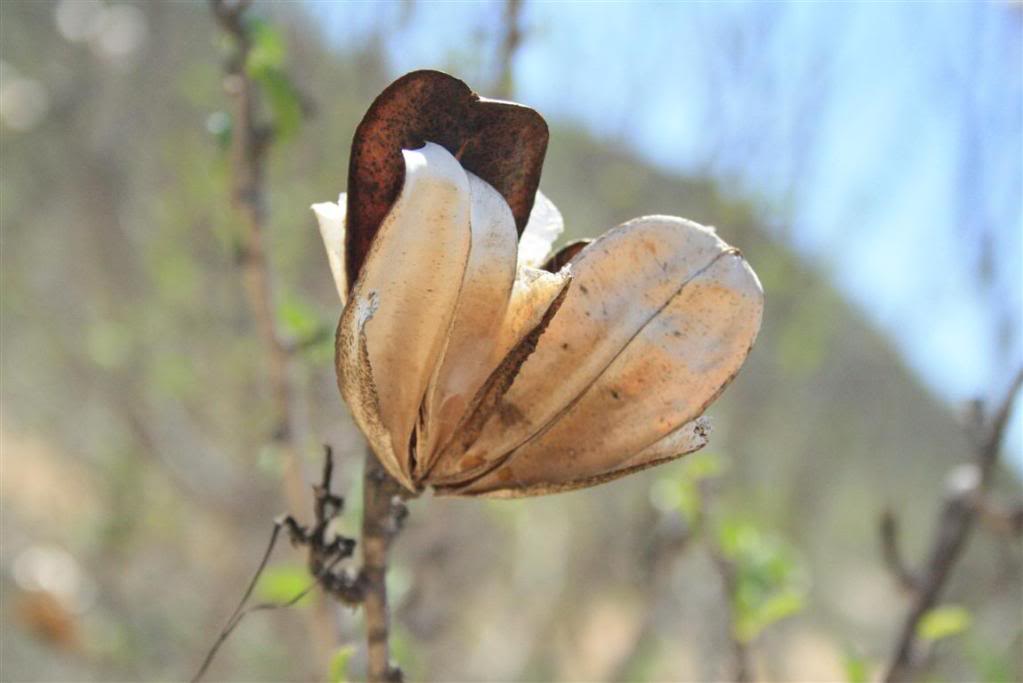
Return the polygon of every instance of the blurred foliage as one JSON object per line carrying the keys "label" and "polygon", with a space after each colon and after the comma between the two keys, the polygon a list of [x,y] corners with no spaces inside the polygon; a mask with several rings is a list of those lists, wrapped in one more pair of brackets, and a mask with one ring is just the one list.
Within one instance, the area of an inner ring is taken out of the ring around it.
{"label": "blurred foliage", "polygon": [[[267,567],[260,577],[255,590],[255,594],[258,599],[267,603],[282,604],[290,602],[309,588],[312,581],[306,565],[279,565]],[[297,601],[296,605],[308,605],[311,601],[312,595],[306,594]]]}
{"label": "blurred foliage", "polygon": [[[0,255],[3,472],[0,560],[4,594],[21,589],[17,562],[40,543],[59,545],[72,557],[70,591],[54,596],[80,637],[72,650],[39,636],[38,621],[3,604],[3,677],[22,680],[178,680],[190,675],[257,563],[274,517],[283,511],[261,347],[246,307],[237,269],[240,226],[229,202],[225,149],[230,135],[218,34],[203,4],[147,3],[136,6],[147,36],[135,51],[115,59],[59,32],[52,2],[0,3],[0,61],[46,87],[50,110],[31,130],[0,130]],[[801,262],[763,226],[761,204],[705,177],[671,175],[642,162],[618,145],[554,117],[542,185],[567,218],[565,240],[595,235],[635,215],[669,212],[713,225],[752,262],[768,291],[764,328],[746,368],[709,412],[714,424],[709,451],[590,490],[521,501],[418,500],[395,551],[395,655],[413,679],[432,680],[717,680],[727,671],[730,616],[713,563],[680,542],[707,504],[703,489],[713,484],[714,539],[741,571],[735,622],[743,638],[752,638],[757,671],[770,680],[861,680],[865,664],[851,664],[839,644],[856,641],[866,662],[881,661],[904,604],[876,554],[876,513],[891,500],[900,505],[909,558],[920,552],[944,472],[966,449],[954,415],[921,389],[887,342],[835,293],[814,265]],[[267,250],[275,270],[278,318],[298,340],[314,339],[297,368],[296,410],[310,473],[317,470],[324,441],[340,456],[335,487],[347,492],[341,532],[353,535],[358,523],[361,441],[338,397],[331,358],[338,303],[309,206],[343,191],[350,137],[366,105],[393,77],[375,36],[355,45],[327,46],[299,5],[257,5],[250,73],[262,84],[279,143],[270,149]],[[948,600],[970,607],[970,627],[961,640],[985,644],[969,657],[939,658],[933,672],[945,680],[1015,680],[1021,676],[1021,550],[981,532],[949,585]],[[211,673],[211,680],[268,680],[357,677],[364,665],[358,614],[337,612],[347,645],[321,662],[297,609],[253,614],[232,637]],[[279,597],[298,584],[300,556],[280,548],[266,593]],[[314,93],[316,117],[306,119],[302,93]],[[1005,475],[1002,495],[1020,496],[1019,482]]]}
{"label": "blurred foliage", "polygon": [[689,525],[698,526],[702,520],[702,513],[704,505],[701,483],[719,476],[725,472],[726,466],[721,457],[710,451],[700,451],[685,458],[682,463],[669,474],[662,475],[653,483],[650,494],[653,505],[662,511],[677,508]]}
{"label": "blurred foliage", "polygon": [[736,575],[736,586],[733,604],[735,637],[742,642],[750,642],[768,626],[803,609],[806,595],[805,579],[791,549],[778,539],[764,533],[748,522],[727,521],[717,529],[717,542],[723,554],[733,565]]}
{"label": "blurred foliage", "polygon": [[964,608],[956,605],[944,605],[928,611],[921,620],[918,626],[918,633],[921,640],[933,642],[959,634],[969,628],[971,621],[970,613]]}
{"label": "blurred foliage", "polygon": [[853,648],[847,647],[843,655],[842,662],[846,683],[868,683],[871,679],[871,666],[867,659],[861,655]]}
{"label": "blurred foliage", "polygon": [[301,98],[296,88],[284,70],[286,50],[284,38],[280,31],[268,22],[253,15],[248,15],[246,28],[252,44],[246,65],[246,71],[263,89],[271,115],[277,142],[284,142],[293,137],[299,130],[303,116]]}
{"label": "blurred foliage", "polygon": [[346,683],[349,681],[348,668],[349,663],[355,651],[354,646],[344,646],[338,648],[331,660],[328,675],[328,679],[330,683]]}

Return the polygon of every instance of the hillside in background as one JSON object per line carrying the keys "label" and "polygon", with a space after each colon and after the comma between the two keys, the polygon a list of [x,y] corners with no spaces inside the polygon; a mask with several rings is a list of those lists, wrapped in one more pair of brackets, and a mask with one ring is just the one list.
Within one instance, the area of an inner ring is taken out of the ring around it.
{"label": "hillside in background", "polygon": [[[3,489],[2,548],[4,677],[21,680],[164,679],[188,677],[233,606],[281,510],[279,458],[268,444],[270,416],[260,349],[238,280],[238,226],[229,207],[217,35],[203,5],[172,3],[139,6],[144,38],[133,51],[114,57],[60,36],[50,3],[5,3],[0,38],[4,77],[28,76],[46,89],[46,112],[30,130],[2,129],[2,387]],[[725,240],[740,247],[761,278],[767,297],[764,329],[744,371],[709,412],[715,428],[707,452],[722,469],[708,513],[720,524],[743,523],[790,549],[792,571],[808,594],[802,611],[766,629],[752,645],[758,676],[765,680],[844,679],[842,660],[852,652],[874,663],[886,657],[905,605],[877,552],[878,515],[887,504],[900,513],[908,556],[922,553],[947,472],[969,449],[957,417],[925,392],[884,340],[836,294],[812,263],[802,263],[761,224],[757,203],[701,178],[668,176],[641,163],[614,144],[556,120],[541,186],[566,216],[566,240],[593,235],[643,213],[679,214],[716,227]],[[411,680],[697,680],[727,675],[729,625],[721,584],[705,546],[687,540],[688,520],[662,496],[692,471],[685,460],[589,490],[537,499],[479,502],[426,497],[413,503],[392,576],[398,657]],[[309,205],[343,190],[351,134],[366,105],[393,77],[371,45],[361,52],[334,53],[316,41],[303,16],[282,6],[275,9],[286,26],[287,70],[311,103],[314,115],[273,148],[270,177],[271,251],[280,317],[296,333],[333,327],[339,310]],[[1017,648],[1023,630],[1020,551],[979,532],[953,579],[947,601],[969,606],[974,620],[967,632],[942,643],[934,675],[951,680],[1023,675]],[[334,387],[331,339],[303,355],[298,403],[308,469],[315,473],[324,441],[342,456],[337,478],[349,499],[344,528],[355,530],[362,443]],[[305,632],[300,607],[252,616],[228,643],[211,677],[220,680],[307,679],[323,671]],[[55,549],[76,582],[66,597],[41,599],[16,580],[28,552]],[[271,599],[304,584],[299,553],[282,548],[275,559]],[[361,646],[358,614],[341,614],[346,641]],[[1004,484],[1018,498],[1019,481]]]}

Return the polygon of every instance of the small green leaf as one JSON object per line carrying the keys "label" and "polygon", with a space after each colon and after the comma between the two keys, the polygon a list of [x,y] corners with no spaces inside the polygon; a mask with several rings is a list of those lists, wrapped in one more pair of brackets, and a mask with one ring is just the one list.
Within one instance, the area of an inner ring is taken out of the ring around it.
{"label": "small green leaf", "polygon": [[971,616],[965,608],[955,605],[948,605],[932,609],[924,615],[918,625],[917,632],[919,637],[923,640],[932,642],[961,633],[971,625]]}
{"label": "small green leaf", "polygon": [[[296,565],[281,565],[267,568],[262,575],[256,588],[256,593],[264,602],[285,603],[290,601],[310,586],[311,578],[305,567]],[[309,601],[311,595],[307,594],[296,604],[302,605]]]}
{"label": "small green leaf", "polygon": [[247,30],[251,43],[251,47],[246,65],[251,76],[257,77],[257,73],[263,70],[280,68],[283,63],[286,51],[283,37],[277,29],[265,20],[253,17],[247,21]]}
{"label": "small green leaf", "polygon": [[264,20],[254,18],[248,22],[248,31],[252,44],[246,64],[247,72],[265,91],[276,135],[279,140],[286,140],[294,135],[302,124],[303,112],[301,98],[297,90],[283,70],[286,51],[285,43],[281,32]]}
{"label": "small green leaf", "polygon": [[286,140],[292,137],[301,126],[303,115],[301,99],[298,92],[284,72],[276,68],[266,68],[259,71],[254,77],[265,90],[273,121],[275,134],[279,140]]}
{"label": "small green leaf", "polygon": [[764,533],[751,524],[737,521],[721,524],[717,535],[722,554],[734,565],[736,583],[732,605],[736,637],[743,642],[749,642],[770,625],[803,609],[806,591],[804,575],[792,551],[780,539]]}
{"label": "small green leaf", "polygon": [[319,331],[322,325],[317,313],[309,304],[294,296],[286,296],[278,308],[279,320],[286,333],[297,338],[302,339],[310,337]]}
{"label": "small green leaf", "polygon": [[348,681],[347,670],[348,665],[351,658],[355,652],[355,648],[351,645],[344,645],[337,649],[331,659],[329,666],[329,681],[332,683],[345,683]]}
{"label": "small green leaf", "polygon": [[802,611],[805,602],[803,594],[793,589],[788,589],[781,593],[768,596],[764,601],[753,609],[740,613],[736,629],[737,635],[742,642],[749,642],[770,625],[787,617]]}
{"label": "small green leaf", "polygon": [[842,659],[842,665],[844,670],[847,683],[866,683],[870,680],[871,674],[869,662],[861,655],[851,648],[847,648]]}

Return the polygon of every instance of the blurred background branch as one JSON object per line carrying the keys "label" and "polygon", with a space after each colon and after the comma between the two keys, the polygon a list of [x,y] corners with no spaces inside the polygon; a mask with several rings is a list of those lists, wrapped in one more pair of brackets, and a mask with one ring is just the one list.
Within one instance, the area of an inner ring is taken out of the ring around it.
{"label": "blurred background branch", "polygon": [[[250,58],[253,48],[252,23],[246,12],[250,3],[245,0],[211,0],[212,12],[221,29],[231,39],[232,51],[225,64],[224,89],[233,102],[230,135],[230,153],[233,203],[246,228],[240,248],[240,265],[251,312],[265,348],[266,370],[274,407],[272,438],[284,463],[283,480],[285,499],[292,514],[304,519],[312,507],[303,465],[302,450],[303,443],[295,417],[293,367],[296,342],[284,335],[277,321],[272,271],[266,249],[266,155],[277,131],[259,118],[260,94],[259,85],[250,73]],[[308,612],[310,634],[315,641],[325,670],[339,640],[336,618],[330,604],[318,594],[316,608]]]}
{"label": "blurred background branch", "polygon": [[971,435],[974,446],[972,461],[951,471],[946,481],[945,500],[936,525],[925,565],[917,571],[918,579],[911,579],[901,562],[893,559],[901,556],[895,545],[894,529],[895,521],[889,512],[883,516],[881,526],[886,548],[891,547],[886,553],[900,583],[909,582],[912,592],[912,601],[899,633],[896,646],[883,675],[887,683],[911,681],[921,662],[920,641],[921,622],[936,606],[949,576],[964,550],[978,518],[983,512],[1002,448],[1006,425],[1014,403],[1023,383],[1023,368],[1015,374],[1003,399],[990,412],[978,407]]}
{"label": "blurred background branch", "polygon": [[511,100],[514,94],[514,62],[515,56],[523,39],[522,18],[523,0],[505,0],[502,23],[503,37],[499,46],[497,75],[493,96],[498,99]]}

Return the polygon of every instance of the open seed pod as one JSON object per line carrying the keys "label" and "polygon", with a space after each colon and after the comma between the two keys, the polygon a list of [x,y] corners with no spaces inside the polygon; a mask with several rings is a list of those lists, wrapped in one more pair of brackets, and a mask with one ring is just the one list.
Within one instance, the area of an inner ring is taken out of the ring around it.
{"label": "open seed pod", "polygon": [[759,331],[763,304],[761,284],[743,257],[708,228],[674,216],[645,216],[618,226],[592,242],[571,244],[552,256],[550,247],[564,227],[558,210],[537,190],[548,130],[538,113],[519,105],[480,98],[462,82],[441,72],[417,71],[400,78],[377,98],[354,134],[348,193],[337,202],[314,205],[343,307],[337,335],[337,371],[340,390],[382,465],[412,493],[431,485],[440,494],[508,497],[551,493],[597,484],[695,451],[707,442],[707,425],[701,415],[738,372]]}

